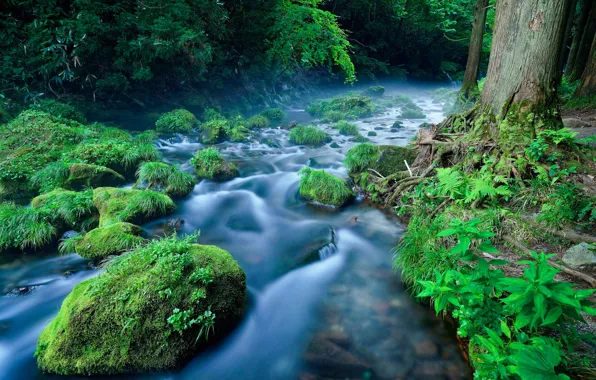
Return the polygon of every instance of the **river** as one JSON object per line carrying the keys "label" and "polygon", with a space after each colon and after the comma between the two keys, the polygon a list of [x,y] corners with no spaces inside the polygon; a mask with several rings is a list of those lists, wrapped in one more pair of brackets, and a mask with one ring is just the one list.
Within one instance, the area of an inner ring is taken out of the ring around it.
{"label": "river", "polygon": [[[320,125],[340,147],[307,148],[288,144],[287,130],[276,128],[264,129],[248,143],[219,143],[218,149],[239,167],[240,177],[225,183],[199,182],[190,196],[178,201],[175,214],[142,226],[148,236],[163,234],[164,223],[172,217],[185,220],[179,233],[201,231],[200,243],[217,245],[229,251],[245,271],[250,297],[244,321],[231,335],[210,351],[199,355],[177,372],[135,376],[140,379],[390,379],[464,379],[470,377],[469,368],[460,353],[453,333],[444,322],[436,319],[428,306],[416,303],[401,283],[392,266],[395,246],[404,230],[391,211],[381,210],[362,198],[340,210],[323,209],[304,202],[298,195],[298,171],[308,165],[347,179],[343,160],[348,149],[353,146],[352,137],[341,136],[327,124]],[[38,371],[33,356],[38,335],[57,312],[62,301],[76,284],[101,272],[76,255],[59,256],[56,252],[49,251],[30,255],[11,255],[0,258],[0,373],[0,379],[51,379]],[[370,131],[377,132],[370,138],[374,144],[406,145],[422,122],[439,122],[443,117],[441,106],[432,100],[427,88],[389,84],[386,95],[407,94],[427,113],[427,119],[406,121],[403,128],[391,131],[399,112],[392,108],[382,114],[355,122],[364,137]],[[183,169],[191,171],[188,160],[201,145],[194,134],[157,141],[166,162],[181,164]],[[288,109],[288,120],[311,121],[304,109]]]}

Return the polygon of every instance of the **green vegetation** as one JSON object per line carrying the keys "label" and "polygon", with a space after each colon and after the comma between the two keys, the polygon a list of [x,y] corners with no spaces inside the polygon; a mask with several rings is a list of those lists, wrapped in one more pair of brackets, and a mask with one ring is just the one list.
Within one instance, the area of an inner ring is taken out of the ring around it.
{"label": "green vegetation", "polygon": [[177,133],[189,133],[198,126],[198,121],[192,113],[184,109],[176,109],[160,116],[155,125],[158,132]]}
{"label": "green vegetation", "polygon": [[268,118],[265,116],[261,114],[262,115],[256,115],[249,119],[248,119],[247,123],[247,127],[250,129],[257,129],[266,128],[270,126],[270,122]]}
{"label": "green vegetation", "polygon": [[139,168],[136,173],[137,181],[134,188],[151,189],[158,191],[163,191],[170,196],[183,197],[187,195],[194,189],[195,183],[195,179],[193,175],[183,172],[177,167],[160,162],[144,162]]}
{"label": "green vegetation", "polygon": [[288,136],[290,141],[294,144],[301,145],[316,146],[320,146],[326,143],[331,141],[331,137],[328,134],[314,126],[297,126],[291,130]]}
{"label": "green vegetation", "polygon": [[36,353],[38,365],[42,371],[64,375],[118,374],[156,371],[173,368],[195,353],[205,348],[208,337],[220,338],[240,321],[244,313],[246,293],[245,274],[230,254],[216,247],[195,244],[196,235],[180,239],[171,237],[155,241],[111,261],[107,271],[76,286],[64,302],[56,318],[45,328],[38,341]]}
{"label": "green vegetation", "polygon": [[411,119],[422,119],[426,117],[422,109],[410,100],[408,99],[401,107],[401,113],[400,117],[402,118]]}
{"label": "green vegetation", "polygon": [[374,131],[369,131],[367,134],[367,136],[377,136],[377,133]]}
{"label": "green vegetation", "polygon": [[69,227],[76,227],[82,223],[86,218],[90,217],[97,212],[93,204],[93,193],[89,190],[82,192],[77,192],[60,189],[57,189],[41,195],[33,199],[30,206],[35,209],[42,209],[51,212],[55,221],[60,221]]}
{"label": "green vegetation", "polygon": [[263,110],[260,114],[265,117],[272,123],[279,123],[285,119],[286,115],[286,113],[282,110],[278,108],[271,108]]}
{"label": "green vegetation", "polygon": [[340,97],[327,101],[323,100],[315,102],[309,105],[306,110],[313,116],[323,117],[330,121],[334,121],[355,119],[372,115],[374,110],[374,106],[370,97],[361,95],[351,94],[346,96]]}
{"label": "green vegetation", "polygon": [[342,120],[333,126],[334,129],[338,129],[339,133],[343,135],[351,135],[355,136],[359,134],[359,131],[357,126],[344,120]]}
{"label": "green vegetation", "polygon": [[37,249],[47,245],[55,239],[57,235],[57,230],[52,223],[54,217],[51,210],[44,208],[37,209],[18,206],[12,203],[0,203],[0,252],[12,249],[18,249],[22,250]]}
{"label": "green vegetation", "polygon": [[380,97],[384,95],[385,89],[383,86],[373,86],[366,89],[362,92],[363,95],[373,97]]}
{"label": "green vegetation", "polygon": [[300,171],[300,195],[306,199],[322,204],[337,207],[341,207],[351,200],[354,196],[353,191],[348,187],[344,181],[329,174],[322,170],[316,170],[306,167]]}
{"label": "green vegetation", "polygon": [[208,179],[214,181],[226,181],[235,177],[238,175],[238,170],[234,164],[226,161],[216,149],[210,148],[197,151],[191,160],[191,164],[194,166],[197,176],[200,178]]}
{"label": "green vegetation", "polygon": [[358,173],[366,170],[367,168],[372,167],[372,164],[377,160],[379,152],[379,148],[375,145],[370,143],[364,143],[356,146],[352,148],[348,151],[344,162],[348,169],[350,173]]}
{"label": "green vegetation", "polygon": [[59,117],[75,121],[79,123],[85,123],[86,119],[82,112],[81,112],[71,105],[59,102],[59,101],[49,99],[45,99],[35,103],[31,104],[30,107],[32,109],[41,111],[51,115],[55,117]]}
{"label": "green vegetation", "polygon": [[166,195],[161,193],[149,190],[129,190],[113,188],[98,188],[93,191],[93,203],[99,211],[100,217],[99,226],[104,227],[119,222],[127,222],[139,224],[152,218],[166,215],[175,208],[173,201]]}
{"label": "green vegetation", "polygon": [[140,235],[143,230],[139,227],[130,223],[121,222],[102,227],[96,228],[81,236],[76,236],[61,242],[59,247],[61,252],[66,254],[71,253],[75,253],[94,262],[99,262],[107,258],[112,255],[116,255],[134,248],[143,242],[144,240]]}

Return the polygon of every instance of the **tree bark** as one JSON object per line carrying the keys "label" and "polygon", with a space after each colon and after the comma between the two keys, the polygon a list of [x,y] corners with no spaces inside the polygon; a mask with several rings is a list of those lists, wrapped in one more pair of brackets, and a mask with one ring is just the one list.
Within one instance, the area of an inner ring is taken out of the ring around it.
{"label": "tree bark", "polygon": [[568,13],[566,28],[564,33],[564,37],[562,41],[563,45],[561,49],[561,52],[559,60],[559,65],[558,69],[560,76],[558,83],[560,83],[560,80],[562,77],[565,65],[566,58],[568,58],[568,44],[573,40],[572,38],[571,31],[575,20],[576,12],[577,0],[571,0],[571,4]]}
{"label": "tree bark", "polygon": [[467,61],[466,68],[461,91],[461,95],[466,99],[470,99],[478,89],[478,72],[482,49],[483,38],[489,0],[478,0],[474,9],[474,18]]}
{"label": "tree bark", "polygon": [[497,4],[493,40],[486,83],[481,97],[482,113],[487,111],[495,126],[488,131],[492,137],[496,139],[504,151],[515,151],[528,145],[535,137],[538,129],[558,128],[562,125],[558,112],[556,89],[560,52],[571,0],[538,0],[528,1],[508,0],[497,0]]}
{"label": "tree bark", "polygon": [[588,19],[582,34],[582,37],[579,43],[572,71],[568,71],[568,77],[570,81],[578,80],[582,75],[585,68],[594,36],[596,33],[596,5],[592,4]]}
{"label": "tree bark", "polygon": [[581,9],[579,18],[577,22],[574,27],[574,34],[572,43],[570,51],[565,70],[566,74],[573,72],[581,39],[585,30],[586,25],[591,9],[593,5],[593,0],[581,0]]}
{"label": "tree bark", "polygon": [[575,95],[581,97],[590,97],[596,95],[596,36],[592,42],[588,60],[581,79],[581,83],[577,90]]}

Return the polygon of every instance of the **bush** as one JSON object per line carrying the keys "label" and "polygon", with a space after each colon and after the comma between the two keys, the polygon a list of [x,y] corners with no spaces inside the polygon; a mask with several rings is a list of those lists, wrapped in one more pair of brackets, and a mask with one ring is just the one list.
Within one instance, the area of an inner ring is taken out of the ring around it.
{"label": "bush", "polygon": [[179,168],[160,162],[145,162],[139,168],[136,173],[137,181],[134,188],[153,189],[159,191],[164,191],[171,196],[186,196],[194,189],[195,183],[195,178],[190,174],[182,172]]}
{"label": "bush", "polygon": [[104,227],[117,222],[128,222],[138,224],[157,217],[165,216],[175,208],[173,201],[167,195],[149,190],[131,190],[112,188],[98,188],[93,191],[93,203],[99,211],[100,217],[99,227]]}
{"label": "bush", "polygon": [[261,115],[267,118],[269,121],[278,123],[285,119],[286,115],[286,113],[280,109],[278,108],[271,108],[265,110],[261,112]]}
{"label": "bush", "polygon": [[157,132],[176,133],[189,133],[198,126],[198,121],[192,113],[184,109],[175,109],[175,110],[162,114],[155,124]]}
{"label": "bush", "polygon": [[214,181],[226,181],[237,176],[239,171],[233,163],[228,163],[220,154],[216,149],[210,148],[197,151],[191,161],[191,163],[194,167],[198,177],[208,179]]}
{"label": "bush", "polygon": [[245,274],[229,253],[216,247],[194,244],[195,235],[182,239],[172,237],[152,242],[112,261],[106,271],[77,285],[65,300],[57,316],[42,332],[37,345],[36,353],[38,366],[42,371],[64,375],[124,374],[134,372],[153,372],[173,368],[197,352],[206,348],[207,338],[221,338],[239,323],[244,313],[246,294]]}
{"label": "bush", "polygon": [[385,89],[383,86],[373,86],[364,90],[362,94],[366,96],[379,97],[383,96]]}
{"label": "bush", "polygon": [[322,116],[331,111],[341,112],[343,115],[342,119],[353,119],[372,115],[374,110],[374,106],[370,97],[359,95],[347,95],[347,96],[336,98],[329,101],[319,101],[309,105],[306,110],[313,116]]}
{"label": "bush", "polygon": [[290,131],[289,135],[289,139],[293,144],[315,146],[319,146],[331,141],[331,137],[325,132],[320,130],[314,126],[297,126]]}
{"label": "bush", "polygon": [[111,255],[116,255],[126,251],[132,249],[142,243],[145,240],[139,236],[142,231],[140,227],[129,223],[121,222],[104,227],[96,228],[87,233],[83,236],[76,236],[61,242],[60,247],[60,252],[65,254],[76,253],[85,258],[97,263],[105,259]]}
{"label": "bush", "polygon": [[299,172],[301,177],[300,182],[300,195],[305,198],[321,204],[337,207],[341,207],[351,200],[354,196],[353,191],[348,187],[344,181],[329,174],[322,170],[316,170],[306,167]]}
{"label": "bush", "polygon": [[359,134],[359,131],[357,126],[353,124],[346,121],[341,121],[339,122],[333,126],[334,129],[338,129],[340,134],[345,135],[351,135],[355,136]]}

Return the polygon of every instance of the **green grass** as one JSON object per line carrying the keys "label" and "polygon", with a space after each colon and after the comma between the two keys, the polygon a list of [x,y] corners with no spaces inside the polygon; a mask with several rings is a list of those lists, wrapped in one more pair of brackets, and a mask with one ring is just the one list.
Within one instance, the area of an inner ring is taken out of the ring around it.
{"label": "green grass", "polygon": [[198,126],[198,121],[192,113],[184,109],[175,109],[175,110],[165,113],[158,119],[155,125],[158,132],[175,133],[189,133]]}
{"label": "green grass", "polygon": [[208,179],[214,181],[225,181],[235,177],[238,175],[238,170],[234,164],[226,161],[216,149],[212,148],[206,148],[196,152],[194,157],[190,161],[194,167],[197,175],[200,178]]}
{"label": "green grass", "polygon": [[330,111],[326,111],[323,115],[321,121],[324,122],[336,122],[347,119],[355,119],[357,118],[350,115],[349,115],[345,112],[341,111],[331,110]]}
{"label": "green grass", "polygon": [[284,120],[286,116],[286,113],[282,110],[278,108],[269,108],[271,109],[266,109],[260,113],[261,115],[265,117],[270,121],[276,123],[278,123]]}
{"label": "green grass", "polygon": [[170,196],[183,197],[189,194],[194,188],[196,182],[195,177],[191,174],[183,172],[177,167],[160,162],[146,162],[140,166],[137,172],[137,181],[134,188],[149,189],[159,191],[163,191]]}
{"label": "green grass", "polygon": [[356,173],[361,172],[372,166],[377,159],[379,154],[379,147],[370,143],[364,143],[356,146],[350,149],[347,153],[344,162],[348,169],[350,173]]}
{"label": "green grass", "polygon": [[355,136],[359,134],[359,131],[357,126],[344,120],[342,120],[333,126],[334,129],[338,129],[339,133],[343,135],[350,135]]}
{"label": "green grass", "polygon": [[259,129],[266,128],[270,126],[270,122],[268,118],[261,114],[260,115],[256,115],[247,120],[246,126],[250,129]]}
{"label": "green grass", "polygon": [[156,131],[152,130],[147,130],[134,136],[134,141],[140,144],[153,144],[158,138],[158,134]]}
{"label": "green grass", "polygon": [[86,219],[97,213],[97,211],[93,204],[93,192],[89,190],[81,192],[70,191],[61,189],[57,189],[41,195],[33,199],[31,203],[32,208],[37,209],[41,209],[49,211],[53,216],[54,220],[58,220],[70,227],[74,227],[78,226]]}
{"label": "green grass", "polygon": [[325,132],[320,130],[314,126],[297,126],[290,131],[289,136],[289,140],[294,144],[300,145],[319,146],[331,141],[331,137]]}
{"label": "green grass", "polygon": [[51,163],[31,176],[30,182],[33,187],[43,193],[59,187],[63,187],[67,180],[70,174],[70,165],[60,161]]}
{"label": "green grass", "polygon": [[354,197],[353,191],[348,187],[344,181],[322,170],[316,170],[306,167],[299,172],[300,176],[300,195],[306,199],[314,201],[319,203],[336,207],[340,207],[347,203]]}
{"label": "green grass", "polygon": [[77,285],[64,301],[57,315],[40,335],[36,351],[38,367],[44,372],[66,375],[124,374],[134,372],[155,372],[174,368],[207,346],[206,339],[215,328],[217,340],[240,322],[244,313],[246,294],[246,275],[229,253],[216,247],[195,244],[196,235],[182,239],[172,237],[154,241],[115,258],[107,264],[106,271]]}
{"label": "green grass", "polygon": [[10,249],[18,249],[22,250],[37,249],[45,246],[51,242],[56,238],[58,232],[55,226],[53,225],[54,217],[51,210],[44,208],[38,209],[19,206],[12,203],[2,203],[0,206],[0,252]]}
{"label": "green grass", "polygon": [[230,127],[230,123],[224,119],[215,119],[205,123],[201,125],[201,141],[206,144],[216,144],[221,142],[225,140],[227,136],[227,131]]}

